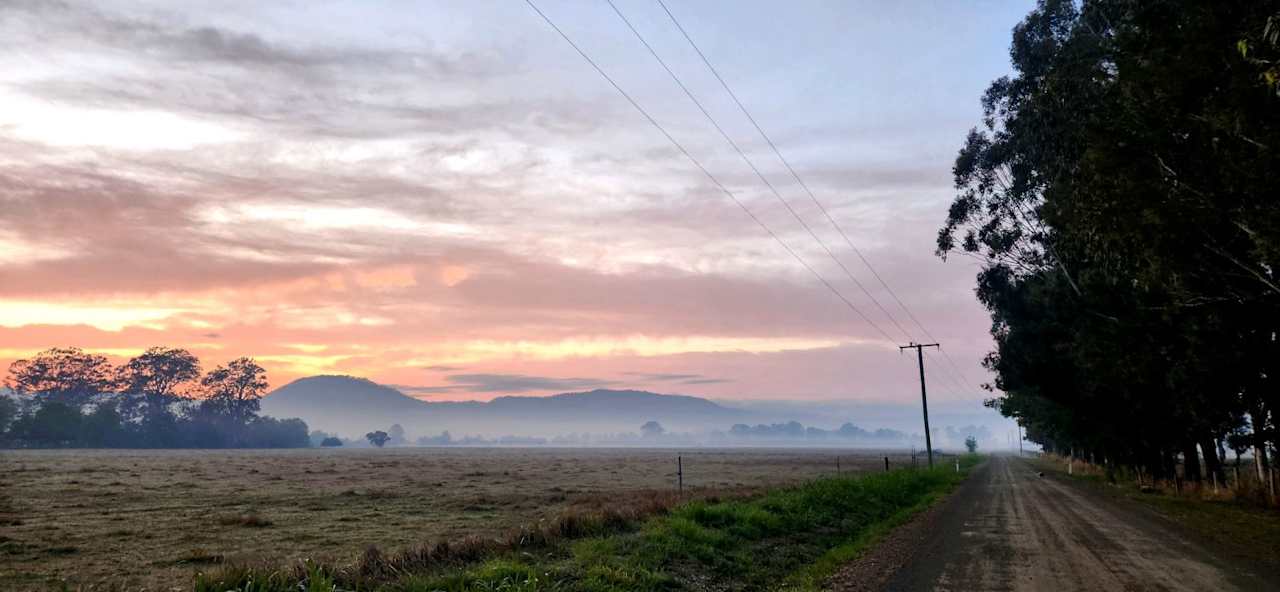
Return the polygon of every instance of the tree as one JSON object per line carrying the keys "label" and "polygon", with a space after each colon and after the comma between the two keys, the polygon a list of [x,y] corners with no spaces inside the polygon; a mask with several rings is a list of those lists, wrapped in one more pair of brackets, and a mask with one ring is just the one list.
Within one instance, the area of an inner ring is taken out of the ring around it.
{"label": "tree", "polygon": [[648,438],[653,438],[661,436],[666,433],[665,429],[658,421],[651,420],[640,426],[641,436]]}
{"label": "tree", "polygon": [[379,430],[373,432],[367,433],[365,437],[371,444],[381,449],[390,439],[390,436],[384,431]]}
{"label": "tree", "polygon": [[34,445],[45,447],[62,447],[73,446],[78,442],[83,418],[76,408],[58,401],[48,401],[42,405],[31,415],[24,419],[30,419],[25,424],[19,437]]}
{"label": "tree", "polygon": [[304,448],[310,446],[308,427],[301,419],[294,418],[286,419],[278,419],[270,417],[254,417],[251,421],[240,427],[236,433],[238,438],[232,444],[240,447],[263,448]]}
{"label": "tree", "polygon": [[978,441],[974,436],[970,435],[965,439],[964,443],[967,449],[970,454],[976,453],[978,446]]}
{"label": "tree", "polygon": [[[1202,475],[1198,450],[1210,451],[1248,419],[1259,455],[1274,438],[1280,346],[1273,337],[1280,329],[1280,189],[1272,173],[1280,164],[1280,97],[1267,73],[1275,62],[1275,4],[1105,0],[1043,0],[1014,31],[1011,53],[1015,75],[994,81],[982,98],[983,126],[968,133],[953,170],[958,191],[938,238],[938,255],[962,254],[981,260],[977,296],[991,314],[996,348],[985,362],[995,375],[991,405],[1027,426],[1028,436],[1049,450],[1101,456],[1146,467],[1153,476],[1170,476],[1180,457],[1189,480]],[[1204,454],[1204,469],[1221,474],[1217,454]]]}
{"label": "tree", "polygon": [[17,401],[8,396],[0,395],[0,440],[4,440],[3,436],[10,425],[19,415],[19,407]]}
{"label": "tree", "polygon": [[80,433],[80,444],[87,447],[99,448],[114,447],[127,445],[128,436],[121,416],[114,401],[107,401],[98,404],[92,412],[84,416],[81,422]]}
{"label": "tree", "polygon": [[158,347],[151,347],[139,356],[133,358],[117,370],[116,386],[127,396],[123,410],[126,416],[139,417],[154,428],[161,424],[172,423],[171,406],[184,396],[183,387],[194,384],[200,375],[200,364],[198,358],[185,349]]}
{"label": "tree", "polygon": [[109,391],[112,384],[112,368],[104,356],[87,353],[78,348],[52,348],[39,353],[33,359],[18,359],[10,365],[6,386],[16,393],[23,395],[32,395],[44,401],[57,402],[77,410],[101,393]]}
{"label": "tree", "polygon": [[343,446],[343,442],[339,437],[330,436],[323,439],[320,444],[321,447],[339,447]]}
{"label": "tree", "polygon": [[389,443],[394,446],[403,446],[406,442],[405,430],[399,423],[391,425],[388,432],[390,438]]}
{"label": "tree", "polygon": [[264,396],[269,385],[265,370],[250,358],[242,357],[210,371],[201,381],[204,398],[200,406],[210,414],[221,419],[234,429],[243,426],[256,417],[260,407],[260,399]]}

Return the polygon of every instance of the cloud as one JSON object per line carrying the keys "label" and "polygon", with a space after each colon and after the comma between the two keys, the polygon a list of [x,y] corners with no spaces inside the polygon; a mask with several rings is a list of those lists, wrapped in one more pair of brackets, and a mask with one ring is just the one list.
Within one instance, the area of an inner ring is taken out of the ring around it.
{"label": "cloud", "polygon": [[567,391],[602,388],[616,384],[615,381],[593,378],[567,378],[521,375],[517,374],[490,374],[478,373],[451,375],[445,378],[454,387],[468,392],[497,393],[507,392],[512,393],[556,391]]}
{"label": "cloud", "polygon": [[631,376],[643,381],[656,382],[671,382],[688,385],[705,385],[732,382],[731,380],[722,378],[708,377],[701,374],[685,373],[656,373],[634,372],[624,372],[623,375]]}
{"label": "cloud", "polygon": [[[689,164],[573,55],[520,12],[443,1],[414,15],[385,12],[368,3],[306,7],[270,3],[168,4],[141,10],[135,3],[26,1],[0,10],[0,212],[0,358],[52,346],[75,345],[122,352],[157,344],[190,345],[213,359],[232,354],[264,356],[276,381],[320,371],[358,374],[403,384],[420,380],[423,369],[457,377],[415,392],[462,397],[504,392],[549,392],[645,381],[704,392],[831,393],[846,387],[830,377],[844,362],[821,353],[845,346],[873,350],[885,344]],[[844,116],[790,108],[809,97],[787,96],[786,84],[767,100],[806,121],[765,123],[833,214],[913,310],[958,358],[980,359],[988,321],[970,297],[973,269],[932,258],[934,229],[945,211],[952,144],[894,160],[857,152],[870,143],[914,144],[924,131],[850,125]],[[886,328],[890,324],[714,135],[681,117],[635,61],[622,54],[609,68],[626,73],[625,83],[795,251]],[[780,167],[758,160],[767,175],[865,283],[868,275]],[[765,359],[798,360],[800,371],[757,368]],[[325,351],[300,351],[289,344],[325,344]]]}
{"label": "cloud", "polygon": [[693,378],[680,381],[681,384],[692,385],[701,385],[716,384],[732,382],[730,379],[712,378]]}

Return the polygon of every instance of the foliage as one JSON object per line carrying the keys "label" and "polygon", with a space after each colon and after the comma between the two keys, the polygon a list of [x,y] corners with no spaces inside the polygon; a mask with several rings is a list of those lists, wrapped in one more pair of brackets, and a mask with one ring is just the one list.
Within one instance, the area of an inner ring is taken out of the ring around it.
{"label": "foliage", "polygon": [[368,441],[375,446],[381,448],[391,439],[387,432],[379,430],[365,434],[365,436]]}
{"label": "foliage", "polygon": [[[16,397],[0,397],[0,442],[8,447],[309,447],[306,424],[297,419],[280,420],[258,416],[259,402],[267,387],[266,372],[249,358],[240,358],[201,377],[199,360],[185,349],[151,348],[114,370],[104,357],[71,348],[55,348],[12,364],[7,382]],[[201,394],[207,398],[197,401],[191,397]]]}
{"label": "foliage", "polygon": [[40,353],[32,359],[19,359],[10,365],[6,386],[16,393],[29,395],[77,408],[87,403],[95,396],[110,389],[113,379],[110,365],[104,356],[86,353],[78,348],[53,348]]}
{"label": "foliage", "polygon": [[394,446],[400,446],[406,444],[405,430],[399,423],[391,425],[388,430],[388,434],[390,438],[389,442]]}
{"label": "foliage", "polygon": [[18,417],[19,411],[18,403],[11,397],[0,395],[0,435],[5,432],[14,419]]}
{"label": "foliage", "polygon": [[969,436],[965,439],[964,443],[968,453],[972,454],[976,453],[978,446],[978,440],[973,436]]}
{"label": "foliage", "polygon": [[332,436],[324,438],[320,443],[320,447],[339,447],[343,446],[343,442],[340,438]]}
{"label": "foliage", "polygon": [[260,398],[265,395],[268,384],[265,370],[249,358],[239,358],[224,366],[220,366],[209,372],[200,382],[204,397],[200,404],[199,413],[222,424],[233,445],[239,445],[244,436],[241,432],[249,428],[260,408]]}
{"label": "foliage", "polygon": [[666,429],[658,422],[651,419],[640,427],[640,432],[643,437],[658,437],[666,433]]}
{"label": "foliage", "polygon": [[996,80],[983,97],[983,129],[970,131],[954,167],[957,194],[937,241],[939,255],[959,253],[983,260],[977,295],[991,312],[996,349],[985,362],[996,374],[993,405],[1025,426],[1029,438],[1052,450],[1090,454],[1145,467],[1155,475],[1168,474],[1180,453],[1190,479],[1199,477],[1198,446],[1209,470],[1221,472],[1217,443],[1247,425],[1259,452],[1276,443],[1277,375],[1280,290],[1274,273],[1280,263],[1280,190],[1273,173],[1280,168],[1280,98],[1258,73],[1258,61],[1274,56],[1275,2],[1216,3],[1188,0],[1160,0],[1151,2],[1044,0],[1014,31],[1011,55],[1016,75]]}
{"label": "foliage", "polygon": [[130,418],[141,418],[150,423],[167,423],[171,421],[171,406],[183,397],[183,387],[194,383],[200,376],[199,360],[187,350],[174,348],[154,347],[131,359],[116,371],[116,387],[125,395],[123,413]]}

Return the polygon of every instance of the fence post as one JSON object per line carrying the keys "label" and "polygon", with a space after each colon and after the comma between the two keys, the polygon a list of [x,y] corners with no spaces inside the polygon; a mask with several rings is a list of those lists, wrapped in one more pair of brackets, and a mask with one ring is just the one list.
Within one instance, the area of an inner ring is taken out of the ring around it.
{"label": "fence post", "polygon": [[835,461],[836,471],[838,475],[841,471],[840,460],[840,456],[836,454]]}
{"label": "fence post", "polygon": [[958,473],[960,472],[959,461],[959,460],[958,456],[955,460],[955,472]]}
{"label": "fence post", "polygon": [[683,477],[682,460],[682,456],[678,454],[677,459],[677,471],[678,487],[678,491],[681,495],[683,492]]}
{"label": "fence post", "polygon": [[888,456],[885,456],[884,459],[885,471],[888,472],[890,471],[890,462]]}

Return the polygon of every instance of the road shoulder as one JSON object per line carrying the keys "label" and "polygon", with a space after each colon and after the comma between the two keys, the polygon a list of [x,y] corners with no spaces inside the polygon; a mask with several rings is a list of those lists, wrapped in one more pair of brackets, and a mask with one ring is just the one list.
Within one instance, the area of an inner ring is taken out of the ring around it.
{"label": "road shoulder", "polygon": [[1156,493],[1142,493],[1135,487],[1108,483],[1102,479],[1068,475],[1065,469],[1040,459],[1028,459],[1029,463],[1049,476],[1073,487],[1092,491],[1128,513],[1155,522],[1200,547],[1211,550],[1215,556],[1235,573],[1249,573],[1269,581],[1280,581],[1280,511],[1226,501],[1201,500]]}
{"label": "road shoulder", "polygon": [[840,568],[824,582],[823,589],[833,592],[867,592],[884,590],[894,576],[905,566],[912,563],[917,554],[927,547],[938,531],[939,526],[945,517],[954,514],[950,509],[975,493],[975,484],[985,478],[982,472],[989,469],[989,459],[973,469],[962,484],[925,509],[869,544],[866,550]]}

